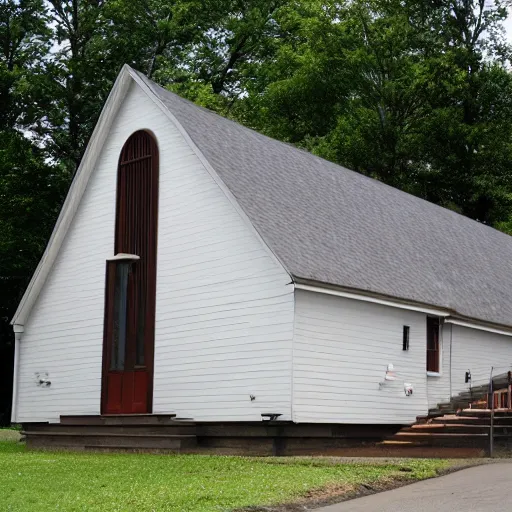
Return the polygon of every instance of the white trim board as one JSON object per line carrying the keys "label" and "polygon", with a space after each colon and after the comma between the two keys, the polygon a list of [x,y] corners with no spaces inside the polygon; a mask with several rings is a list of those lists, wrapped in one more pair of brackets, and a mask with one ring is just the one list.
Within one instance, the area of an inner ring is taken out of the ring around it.
{"label": "white trim board", "polygon": [[449,317],[451,314],[443,310],[409,304],[379,298],[355,293],[308,285],[297,283],[296,282],[295,287],[297,289],[336,296],[378,304],[406,310],[415,311],[442,317]]}
{"label": "white trim board", "polygon": [[446,318],[444,323],[447,323],[473,329],[480,330],[502,335],[508,336],[512,336],[512,331],[503,330],[474,323],[460,320],[453,318]]}
{"label": "white trim board", "polygon": [[373,303],[406,310],[422,312],[426,314],[439,316],[444,318],[444,322],[460,326],[484,331],[507,336],[512,336],[512,331],[487,326],[472,322],[459,320],[451,317],[451,314],[440,309],[431,308],[427,306],[420,306],[393,301],[356,293],[296,283],[294,288],[317,293],[320,293]]}

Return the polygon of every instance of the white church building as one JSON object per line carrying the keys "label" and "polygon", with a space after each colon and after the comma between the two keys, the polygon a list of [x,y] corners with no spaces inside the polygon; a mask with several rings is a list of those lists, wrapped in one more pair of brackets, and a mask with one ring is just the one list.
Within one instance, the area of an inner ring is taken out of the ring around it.
{"label": "white church building", "polygon": [[492,365],[505,371],[512,366],[512,238],[496,230],[242,126],[170,93],[126,65],[110,93],[44,254],[12,321],[16,337],[15,368],[12,422],[58,422],[61,415],[174,414],[199,421],[252,422],[269,415],[294,423],[365,424],[406,424],[467,388],[465,373],[471,371],[474,385],[487,382]]}

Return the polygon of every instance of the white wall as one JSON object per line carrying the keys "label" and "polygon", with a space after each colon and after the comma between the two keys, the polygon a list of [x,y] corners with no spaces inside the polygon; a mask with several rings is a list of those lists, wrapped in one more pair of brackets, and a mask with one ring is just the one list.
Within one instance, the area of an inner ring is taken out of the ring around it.
{"label": "white wall", "polygon": [[[291,419],[291,361],[294,303],[291,279],[243,220],[178,132],[167,123],[163,116],[146,106],[149,121],[155,127],[160,121],[165,129],[156,131],[161,150],[159,235],[158,246],[154,413],[176,412],[180,416],[203,420],[248,420],[261,421],[261,413],[274,412],[283,414],[282,419]],[[250,395],[257,397],[251,402]]]}
{"label": "white wall", "polygon": [[[26,323],[20,344],[20,359],[16,421],[57,421],[60,414],[98,414],[100,410],[101,376],[105,279],[105,260],[113,254],[113,241],[115,210],[116,168],[122,141],[128,133],[124,124],[129,116],[127,112],[118,118],[98,160],[96,169],[90,179],[81,202],[53,267]],[[36,373],[47,373],[52,385],[47,388],[36,385]]]}
{"label": "white wall", "polygon": [[[427,412],[426,353],[426,314],[344,298],[300,290],[296,290],[296,306],[294,348],[293,398],[293,417],[296,422],[318,422],[379,424],[410,423],[415,421],[416,416]],[[410,325],[410,351],[402,351],[403,325]],[[388,363],[394,364],[397,379],[393,381],[384,381]],[[405,396],[403,383],[411,383],[414,388],[413,396]]]}
{"label": "white wall", "polygon": [[442,342],[443,346],[442,357],[442,369],[440,377],[428,377],[428,390],[429,408],[434,408],[440,403],[449,401],[450,397],[454,397],[470,388],[470,384],[465,382],[465,374],[470,369],[472,377],[471,385],[475,387],[489,382],[491,367],[494,367],[494,375],[503,374],[512,369],[512,337],[446,323],[443,327]]}
{"label": "white wall", "polygon": [[[100,407],[105,275],[105,259],[113,255],[116,175],[119,152],[129,135],[139,129],[149,129],[155,134],[160,150],[160,180],[154,402],[154,413],[174,413],[195,419],[260,420],[261,412],[280,412],[285,420],[291,415],[291,360],[293,321],[293,290],[288,276],[244,221],[171,122],[137,86],[132,85],[124,105],[115,121],[59,255],[26,325],[20,345],[20,366],[17,421],[57,421],[61,414],[99,414]],[[37,387],[35,375],[48,372],[52,385],[48,388]],[[257,397],[251,402],[249,394]]]}
{"label": "white wall", "polygon": [[467,390],[469,386],[464,381],[466,371],[470,370],[472,377],[472,385],[476,386],[489,383],[491,367],[495,366],[494,375],[502,374],[512,369],[512,337],[464,327],[453,324],[452,339],[452,394],[456,395],[462,391]]}

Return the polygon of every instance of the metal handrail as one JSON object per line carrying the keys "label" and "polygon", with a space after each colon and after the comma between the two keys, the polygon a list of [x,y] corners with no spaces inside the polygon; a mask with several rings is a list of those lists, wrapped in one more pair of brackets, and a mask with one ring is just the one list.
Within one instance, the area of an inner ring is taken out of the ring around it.
{"label": "metal handrail", "polygon": [[491,403],[490,410],[490,421],[489,442],[489,457],[493,458],[494,446],[494,404],[493,381],[493,373],[494,367],[491,367],[490,377],[489,384],[489,399]]}
{"label": "metal handrail", "polygon": [[[489,383],[488,406],[490,410],[490,419],[489,442],[489,456],[493,458],[494,452],[494,430],[495,408],[495,399],[494,392],[493,373],[495,368],[494,365],[491,369]],[[507,377],[507,408],[510,409],[512,397],[511,398],[512,390],[512,373],[509,369]]]}

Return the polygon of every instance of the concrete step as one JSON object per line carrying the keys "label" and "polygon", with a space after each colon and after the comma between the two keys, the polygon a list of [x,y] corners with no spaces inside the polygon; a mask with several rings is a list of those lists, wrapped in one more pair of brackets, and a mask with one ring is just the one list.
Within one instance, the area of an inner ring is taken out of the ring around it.
{"label": "concrete step", "polygon": [[82,435],[93,434],[101,435],[114,434],[150,434],[173,435],[196,435],[197,428],[195,423],[182,423],[177,421],[165,424],[157,425],[139,425],[141,424],[133,425],[129,424],[117,425],[96,424],[90,425],[56,424],[26,425],[26,432],[33,433],[49,431],[60,433],[78,434]]}
{"label": "concrete step", "polygon": [[60,424],[65,425],[81,425],[85,426],[90,425],[163,425],[178,421],[175,414],[167,414],[163,415],[153,414],[131,414],[129,415],[83,415],[61,416],[60,419]]}
{"label": "concrete step", "polygon": [[52,431],[45,432],[27,432],[27,445],[29,448],[74,449],[86,449],[86,447],[102,447],[115,448],[120,447],[138,449],[164,449],[178,451],[185,448],[191,448],[197,446],[197,439],[195,435],[140,434],[100,433],[89,433],[85,434],[79,433],[71,433]]}

